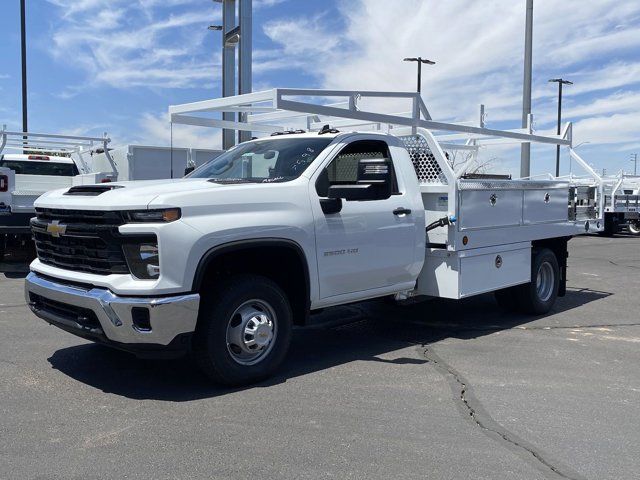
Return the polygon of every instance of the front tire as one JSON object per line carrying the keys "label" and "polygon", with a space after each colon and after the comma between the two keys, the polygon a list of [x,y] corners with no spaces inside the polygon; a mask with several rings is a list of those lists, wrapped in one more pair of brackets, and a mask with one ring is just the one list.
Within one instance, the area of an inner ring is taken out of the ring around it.
{"label": "front tire", "polygon": [[560,282],[560,271],[558,262],[556,256],[552,250],[545,248],[538,250],[534,250],[532,261],[531,282],[521,286],[519,290],[519,305],[523,312],[538,315],[549,313],[557,298]]}
{"label": "front tire", "polygon": [[215,382],[233,386],[247,385],[264,379],[273,374],[283,361],[288,351],[292,333],[292,312],[286,295],[278,285],[268,278],[254,275],[243,275],[232,278],[226,285],[216,285],[214,294],[207,298],[208,292],[201,292],[201,296],[205,299],[202,304],[193,347],[194,358],[202,371]]}
{"label": "front tire", "polygon": [[640,236],[640,220],[631,220],[628,225],[628,229],[629,233],[635,236]]}

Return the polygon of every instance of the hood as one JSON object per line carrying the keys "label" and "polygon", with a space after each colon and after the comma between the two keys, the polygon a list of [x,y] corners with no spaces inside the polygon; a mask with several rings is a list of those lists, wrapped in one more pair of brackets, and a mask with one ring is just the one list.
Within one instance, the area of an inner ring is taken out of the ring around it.
{"label": "hood", "polygon": [[93,185],[82,185],[51,191],[44,194],[37,199],[34,206],[44,208],[64,208],[88,210],[135,209],[146,209],[153,200],[160,195],[175,194],[200,190],[213,190],[219,188],[221,185],[207,181],[207,179],[169,179],[163,180],[134,181],[109,183]]}

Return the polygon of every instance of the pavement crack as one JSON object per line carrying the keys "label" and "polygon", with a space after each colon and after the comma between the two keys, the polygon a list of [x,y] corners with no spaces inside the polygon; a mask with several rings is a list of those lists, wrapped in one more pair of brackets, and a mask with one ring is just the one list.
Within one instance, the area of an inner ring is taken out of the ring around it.
{"label": "pavement crack", "polygon": [[632,265],[622,265],[614,261],[610,260],[608,260],[609,263],[615,266],[623,268],[640,269],[640,266]]}
{"label": "pavement crack", "polygon": [[458,372],[437,355],[432,349],[423,346],[423,356],[448,379],[452,389],[462,411],[468,414],[469,418],[486,434],[492,438],[502,442],[506,442],[506,445],[524,455],[523,457],[530,462],[535,462],[535,466],[552,478],[561,478],[571,480],[584,480],[583,476],[566,466],[560,466],[558,461],[551,460],[549,455],[509,431],[492,418],[473,394],[468,381]]}
{"label": "pavement crack", "polygon": [[26,306],[26,303],[20,303],[16,304],[0,304],[0,309],[11,308],[15,308],[22,307]]}
{"label": "pavement crack", "polygon": [[620,327],[636,327],[640,326],[640,323],[614,323],[610,324],[598,324],[582,325],[560,326],[530,326],[532,327],[521,326],[512,328],[511,330],[550,330],[583,329],[611,328]]}

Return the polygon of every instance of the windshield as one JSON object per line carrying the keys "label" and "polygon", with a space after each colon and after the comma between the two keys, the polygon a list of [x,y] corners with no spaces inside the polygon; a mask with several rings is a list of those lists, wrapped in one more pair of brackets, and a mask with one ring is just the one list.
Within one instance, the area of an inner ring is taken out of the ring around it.
{"label": "windshield", "polygon": [[196,170],[187,177],[192,178],[208,178],[219,183],[261,183],[284,182],[298,178],[319,154],[332,140],[331,138],[305,138],[268,139],[245,143],[224,153]]}
{"label": "windshield", "polygon": [[0,159],[0,167],[5,167],[13,170],[16,174],[31,175],[60,176],[73,176],[78,175],[78,170],[75,164],[71,163],[60,163],[44,161],[18,160],[10,160]]}

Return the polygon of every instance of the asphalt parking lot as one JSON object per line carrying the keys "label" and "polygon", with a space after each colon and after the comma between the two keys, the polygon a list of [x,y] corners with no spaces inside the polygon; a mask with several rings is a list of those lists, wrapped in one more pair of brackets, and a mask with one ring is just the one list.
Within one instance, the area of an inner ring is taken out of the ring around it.
{"label": "asphalt parking lot", "polygon": [[621,235],[614,238],[580,237],[570,242],[569,291],[550,315],[536,318],[500,312],[490,294],[459,302],[437,300],[399,308],[379,302],[340,308],[323,314],[317,321],[350,321],[345,325],[297,330],[286,366],[275,380],[246,389],[230,390],[210,385],[187,361],[146,361],[81,340],[50,326],[29,313],[22,296],[24,261],[17,256],[0,267],[0,479],[181,478],[496,479],[636,479],[640,462],[640,239]]}

